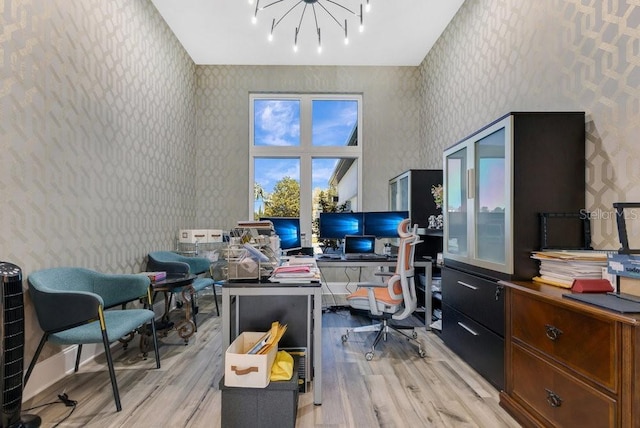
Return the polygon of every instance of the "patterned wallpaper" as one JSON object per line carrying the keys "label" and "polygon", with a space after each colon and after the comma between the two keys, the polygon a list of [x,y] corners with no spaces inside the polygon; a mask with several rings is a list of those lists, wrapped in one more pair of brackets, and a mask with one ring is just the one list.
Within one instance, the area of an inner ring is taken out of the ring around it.
{"label": "patterned wallpaper", "polygon": [[640,133],[640,3],[629,0],[555,0],[535,1],[501,0],[474,0],[465,2],[442,36],[420,66],[422,99],[421,115],[424,119],[420,133],[424,143],[422,156],[429,167],[436,167],[442,164],[442,149],[460,140],[485,124],[510,111],[537,110],[579,110],[587,113],[587,136],[586,207],[592,214],[593,246],[599,249],[619,249],[619,244],[612,204],[617,201],[640,201],[640,145],[637,140]]}
{"label": "patterned wallpaper", "polygon": [[[139,272],[148,251],[174,247],[176,229],[194,222],[195,216],[195,66],[150,1],[110,0],[0,0],[1,26],[0,85],[0,189],[3,205],[0,211],[0,259],[21,266],[25,278],[34,270],[56,266],[82,266],[106,272]],[[37,322],[27,310],[27,360],[32,355],[40,333],[29,326]]]}
{"label": "patterned wallpaper", "polygon": [[196,70],[197,80],[197,116],[198,130],[197,227],[219,227],[225,229],[233,227],[236,221],[249,218],[248,182],[249,92],[284,92],[363,93],[363,167],[364,192],[363,205],[366,210],[386,209],[388,205],[388,180],[409,168],[421,168],[422,162],[418,155],[421,145],[419,108],[420,104],[419,71],[418,67],[330,67],[240,66],[198,66]]}

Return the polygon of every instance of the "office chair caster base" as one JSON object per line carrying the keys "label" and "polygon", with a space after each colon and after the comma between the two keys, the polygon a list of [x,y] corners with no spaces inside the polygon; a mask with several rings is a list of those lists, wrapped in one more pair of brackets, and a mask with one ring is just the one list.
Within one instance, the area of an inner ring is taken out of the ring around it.
{"label": "office chair caster base", "polygon": [[348,338],[348,334],[343,334],[341,338],[342,342],[343,343],[347,342]]}
{"label": "office chair caster base", "polygon": [[374,353],[370,351],[370,352],[365,353],[365,357],[366,361],[372,361],[373,357],[374,357]]}
{"label": "office chair caster base", "polygon": [[418,335],[416,331],[413,331],[413,332],[411,336],[413,340],[414,338],[414,340],[418,338]]}

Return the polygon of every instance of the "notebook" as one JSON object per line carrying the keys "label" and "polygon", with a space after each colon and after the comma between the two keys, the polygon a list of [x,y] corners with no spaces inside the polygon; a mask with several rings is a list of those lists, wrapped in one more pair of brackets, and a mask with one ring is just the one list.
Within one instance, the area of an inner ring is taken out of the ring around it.
{"label": "notebook", "polygon": [[344,239],[343,256],[346,259],[382,259],[386,256],[375,253],[375,245],[376,237],[373,235],[346,235]]}

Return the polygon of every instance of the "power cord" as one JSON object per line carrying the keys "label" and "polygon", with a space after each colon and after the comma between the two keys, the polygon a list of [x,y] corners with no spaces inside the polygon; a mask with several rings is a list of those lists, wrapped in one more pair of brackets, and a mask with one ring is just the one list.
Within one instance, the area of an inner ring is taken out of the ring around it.
{"label": "power cord", "polygon": [[56,428],[57,427],[68,419],[75,410],[77,405],[77,401],[69,398],[67,394],[64,392],[58,395],[59,401],[54,401],[46,403],[23,410],[28,411],[40,408],[59,403],[63,403],[66,407],[70,407],[72,408],[68,414],[61,420],[55,424],[52,428]]}
{"label": "power cord", "polygon": [[65,393],[61,394],[59,394],[58,397],[62,403],[63,402],[67,407],[74,407],[77,405],[77,401],[69,399],[68,395]]}

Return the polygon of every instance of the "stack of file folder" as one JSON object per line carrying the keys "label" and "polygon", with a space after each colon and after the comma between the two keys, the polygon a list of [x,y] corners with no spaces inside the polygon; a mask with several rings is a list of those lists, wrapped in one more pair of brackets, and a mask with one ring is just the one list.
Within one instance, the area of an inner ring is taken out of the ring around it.
{"label": "stack of file folder", "polygon": [[530,256],[540,262],[539,275],[532,279],[539,282],[570,289],[575,279],[601,279],[603,276],[603,268],[606,269],[607,265],[607,252],[603,251],[542,251],[535,252]]}

